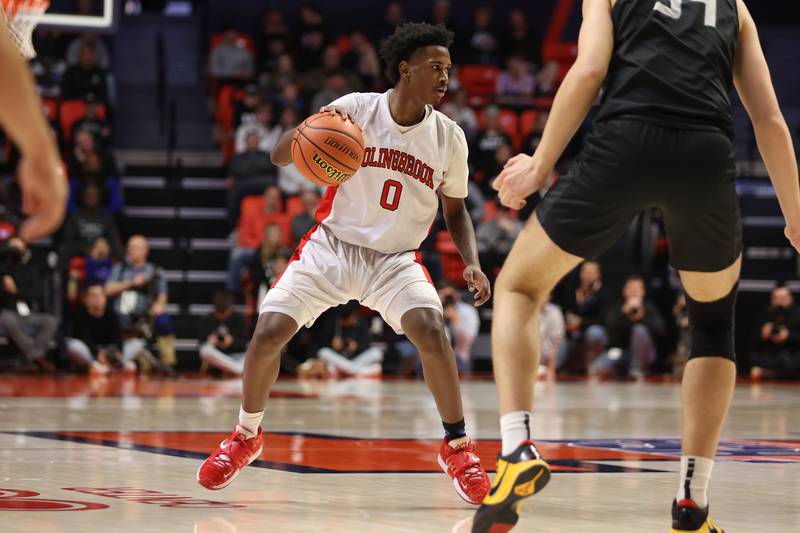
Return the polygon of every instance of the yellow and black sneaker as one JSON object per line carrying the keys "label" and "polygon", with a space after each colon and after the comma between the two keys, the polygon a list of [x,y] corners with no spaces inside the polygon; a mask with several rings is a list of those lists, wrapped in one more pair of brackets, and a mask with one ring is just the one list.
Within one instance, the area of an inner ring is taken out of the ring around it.
{"label": "yellow and black sneaker", "polygon": [[518,520],[518,508],[522,500],[542,490],[550,480],[550,467],[539,455],[532,441],[528,440],[522,443],[510,455],[497,457],[497,473],[492,488],[485,497],[473,520],[472,533],[504,533],[512,529]]}
{"label": "yellow and black sneaker", "polygon": [[672,513],[673,522],[670,533],[724,533],[723,529],[715,524],[710,516],[708,507],[701,509],[692,499],[684,499],[677,502],[673,500]]}

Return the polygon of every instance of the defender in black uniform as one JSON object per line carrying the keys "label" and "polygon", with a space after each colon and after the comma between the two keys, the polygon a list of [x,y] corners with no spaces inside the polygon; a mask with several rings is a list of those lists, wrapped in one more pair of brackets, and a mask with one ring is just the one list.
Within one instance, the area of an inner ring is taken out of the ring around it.
{"label": "defender in black uniform", "polygon": [[542,141],[533,156],[519,155],[511,159],[494,184],[502,204],[516,209],[549,178],[554,165],[604,85],[603,99],[592,129],[573,169],[553,186],[518,239],[496,283],[492,340],[494,372],[499,391],[503,445],[494,485],[473,520],[473,532],[505,532],[516,524],[518,502],[544,488],[551,472],[530,439],[534,381],[539,363],[538,311],[555,283],[585,258],[595,258],[608,249],[643,208],[658,207],[663,212],[669,239],[672,265],[679,270],[688,305],[693,346],[683,379],[683,440],[681,479],[673,507],[671,532],[723,533],[709,516],[706,492],[716,449],[733,390],[736,372],[733,344],[733,312],[741,261],[742,233],[735,187],[735,158],[729,94],[735,84],[752,121],[761,152],[787,222],[786,235],[796,249],[800,249],[800,186],[791,137],[779,108],[752,18],[741,0],[584,0],[578,57],[558,91]]}

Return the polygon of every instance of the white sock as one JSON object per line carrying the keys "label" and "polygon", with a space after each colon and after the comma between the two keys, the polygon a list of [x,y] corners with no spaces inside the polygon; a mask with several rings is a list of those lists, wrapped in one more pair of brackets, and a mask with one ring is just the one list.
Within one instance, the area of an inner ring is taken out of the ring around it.
{"label": "white sock", "polygon": [[256,413],[248,413],[240,406],[238,427],[237,428],[239,432],[249,438],[255,437],[258,433],[264,413],[264,410]]}
{"label": "white sock", "polygon": [[715,460],[697,456],[691,456],[681,455],[681,464],[680,481],[676,497],[677,502],[683,499],[690,499],[696,503],[700,508],[704,508],[708,505],[707,490]]}
{"label": "white sock", "polygon": [[502,455],[507,455],[514,451],[519,445],[523,441],[530,439],[530,427],[531,413],[526,411],[515,411],[501,416],[500,421],[502,440]]}

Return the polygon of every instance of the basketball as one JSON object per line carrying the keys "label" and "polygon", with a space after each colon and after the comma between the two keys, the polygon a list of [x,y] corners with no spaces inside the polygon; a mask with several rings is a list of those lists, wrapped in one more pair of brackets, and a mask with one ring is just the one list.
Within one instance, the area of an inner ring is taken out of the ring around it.
{"label": "basketball", "polygon": [[364,143],[362,133],[359,127],[353,123],[332,112],[323,112],[311,116],[298,126],[292,138],[291,153],[293,161],[304,177],[313,182],[325,186],[337,186],[350,179],[360,166],[364,156]]}

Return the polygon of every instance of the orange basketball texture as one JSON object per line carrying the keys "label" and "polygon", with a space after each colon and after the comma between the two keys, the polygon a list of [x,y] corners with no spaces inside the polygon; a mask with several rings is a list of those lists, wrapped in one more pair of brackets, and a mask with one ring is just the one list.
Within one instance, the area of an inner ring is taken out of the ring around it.
{"label": "orange basketball texture", "polygon": [[359,169],[364,156],[364,140],[360,129],[357,125],[331,112],[325,112],[313,115],[305,120],[296,130],[291,140],[291,153],[293,161],[302,174],[310,181],[325,186],[337,186],[346,181]]}

